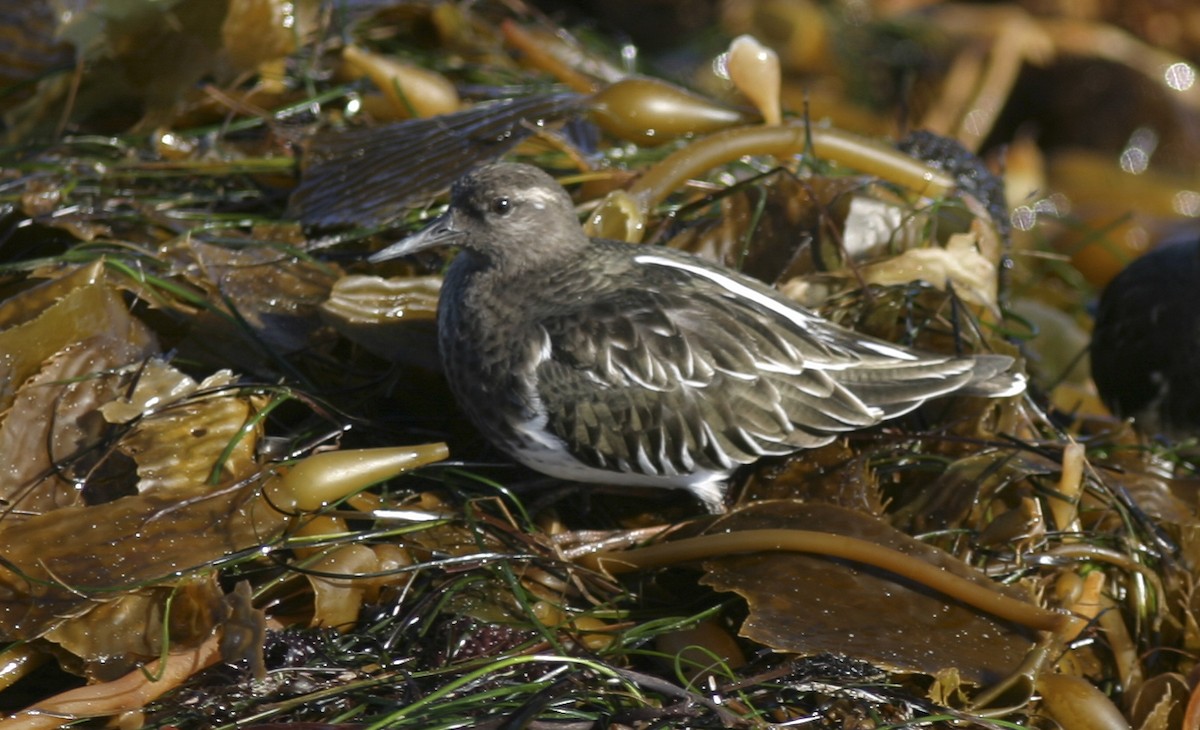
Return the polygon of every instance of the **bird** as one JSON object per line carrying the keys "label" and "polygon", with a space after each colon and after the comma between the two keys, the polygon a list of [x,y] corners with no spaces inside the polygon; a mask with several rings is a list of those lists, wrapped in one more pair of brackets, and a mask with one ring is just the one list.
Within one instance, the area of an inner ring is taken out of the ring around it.
{"label": "bird", "polygon": [[1171,236],[1124,268],[1105,288],[1100,297],[1093,328],[1090,357],[1093,380],[1103,403],[1119,418],[1130,418],[1139,432],[1176,441],[1200,435],[1200,298],[1200,237],[1194,228]]}
{"label": "bird", "polygon": [[672,248],[588,237],[580,225],[572,199],[553,177],[533,165],[498,161],[471,170],[452,185],[448,209],[421,230],[368,257],[373,264],[441,245],[459,249],[445,272],[437,312],[438,347],[448,384],[460,407],[487,440],[520,463],[549,476],[576,482],[687,489],[712,512],[723,512],[728,481],[735,470],[762,458],[827,445],[841,434],[871,426],[913,410],[928,399],[957,392],[998,397],[1023,392],[1024,375],[1010,372],[1014,359],[1001,355],[956,356],[923,352],[845,329],[792,302],[769,286],[718,264]]}

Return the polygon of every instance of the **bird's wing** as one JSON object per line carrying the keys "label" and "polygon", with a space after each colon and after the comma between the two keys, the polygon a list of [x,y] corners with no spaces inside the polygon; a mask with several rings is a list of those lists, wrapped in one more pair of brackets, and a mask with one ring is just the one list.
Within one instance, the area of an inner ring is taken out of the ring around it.
{"label": "bird's wing", "polygon": [[668,476],[703,469],[724,471],[767,454],[779,454],[827,443],[839,433],[872,425],[962,385],[971,378],[972,360],[965,358],[926,356],[837,327],[792,304],[759,283],[686,258],[648,253],[640,264],[661,268],[641,287],[612,291],[567,314],[546,316],[539,323],[548,347],[536,371],[538,397],[547,414],[546,426],[578,458],[592,466]]}

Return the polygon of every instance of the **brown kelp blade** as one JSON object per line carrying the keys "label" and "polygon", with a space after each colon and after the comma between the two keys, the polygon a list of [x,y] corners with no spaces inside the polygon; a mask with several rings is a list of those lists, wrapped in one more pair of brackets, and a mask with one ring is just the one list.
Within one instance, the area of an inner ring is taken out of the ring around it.
{"label": "brown kelp blade", "polygon": [[471,167],[497,158],[545,124],[581,112],[587,97],[575,94],[554,94],[519,97],[484,103],[461,112],[379,126],[332,131],[314,136],[306,148],[306,165],[299,185],[290,198],[289,213],[308,227],[325,228],[386,225],[402,217],[415,202],[444,190]]}

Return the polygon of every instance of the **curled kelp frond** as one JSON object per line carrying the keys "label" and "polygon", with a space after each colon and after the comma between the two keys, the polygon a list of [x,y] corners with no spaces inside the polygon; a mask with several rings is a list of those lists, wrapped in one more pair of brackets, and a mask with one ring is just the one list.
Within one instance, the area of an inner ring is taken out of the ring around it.
{"label": "curled kelp frond", "polygon": [[430,369],[439,367],[437,350],[435,317],[441,278],[433,276],[384,279],[372,276],[347,276],[336,282],[328,300],[321,305],[321,317],[345,336],[378,355],[391,361],[416,365]]}

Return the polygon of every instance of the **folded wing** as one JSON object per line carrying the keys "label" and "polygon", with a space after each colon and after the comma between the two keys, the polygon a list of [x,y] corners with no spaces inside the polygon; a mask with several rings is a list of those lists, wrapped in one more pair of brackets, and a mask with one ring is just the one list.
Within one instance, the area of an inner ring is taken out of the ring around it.
{"label": "folded wing", "polygon": [[832,325],[749,279],[665,252],[637,256],[647,272],[644,288],[613,291],[589,304],[586,312],[544,318],[541,323],[553,354],[537,366],[537,392],[548,414],[547,428],[565,443],[573,456],[592,466],[666,477],[697,470],[728,470],[768,454],[782,454],[827,443],[841,433],[866,427],[913,409],[926,400],[994,377],[1012,362],[998,355],[981,359],[920,353]]}

